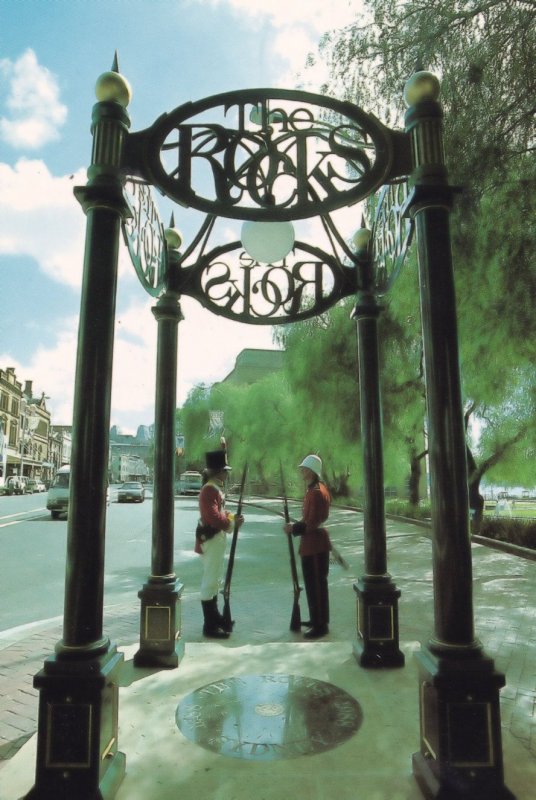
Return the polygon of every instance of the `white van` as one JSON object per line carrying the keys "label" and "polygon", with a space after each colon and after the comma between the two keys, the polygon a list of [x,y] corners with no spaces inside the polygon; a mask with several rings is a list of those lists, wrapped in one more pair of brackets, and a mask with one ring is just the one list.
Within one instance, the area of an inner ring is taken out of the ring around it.
{"label": "white van", "polygon": [[186,471],[181,474],[178,485],[179,493],[183,495],[192,494],[199,494],[203,484],[203,479],[201,473],[194,471]]}
{"label": "white van", "polygon": [[58,519],[61,513],[67,513],[68,509],[69,495],[70,469],[70,465],[66,465],[58,469],[58,470],[48,491],[46,508],[50,510],[52,519]]}

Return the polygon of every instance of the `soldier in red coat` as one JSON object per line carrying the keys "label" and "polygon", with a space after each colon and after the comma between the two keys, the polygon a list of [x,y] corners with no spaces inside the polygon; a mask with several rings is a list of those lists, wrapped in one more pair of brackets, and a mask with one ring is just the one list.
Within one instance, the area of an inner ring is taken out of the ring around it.
{"label": "soldier in red coat", "polygon": [[203,573],[200,592],[204,619],[203,634],[211,638],[228,638],[231,631],[226,627],[217,605],[217,599],[220,582],[222,577],[226,545],[226,534],[236,522],[239,528],[244,520],[242,515],[236,517],[225,510],[224,482],[227,474],[231,467],[227,465],[225,449],[206,453],[206,466],[205,475],[207,479],[201,490],[199,497],[200,520],[196,530],[195,552],[201,555],[203,563]]}
{"label": "soldier in red coat", "polygon": [[325,636],[329,631],[329,601],[328,586],[329,556],[331,544],[327,530],[322,525],[328,519],[331,501],[329,490],[322,481],[322,462],[318,455],[309,455],[304,458],[299,467],[306,486],[306,491],[303,504],[302,518],[299,522],[289,523],[284,526],[285,533],[301,537],[299,551],[310,617],[310,630],[304,634],[304,638],[313,639]]}

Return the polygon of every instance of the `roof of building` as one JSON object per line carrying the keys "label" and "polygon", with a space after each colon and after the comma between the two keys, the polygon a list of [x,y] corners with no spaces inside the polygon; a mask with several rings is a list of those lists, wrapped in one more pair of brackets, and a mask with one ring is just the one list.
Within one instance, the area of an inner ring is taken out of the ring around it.
{"label": "roof of building", "polygon": [[280,350],[270,350],[249,348],[241,351],[237,356],[233,370],[223,379],[222,383],[229,382],[243,384],[250,384],[255,382],[263,377],[268,373],[278,371],[283,368],[284,358],[284,351]]}

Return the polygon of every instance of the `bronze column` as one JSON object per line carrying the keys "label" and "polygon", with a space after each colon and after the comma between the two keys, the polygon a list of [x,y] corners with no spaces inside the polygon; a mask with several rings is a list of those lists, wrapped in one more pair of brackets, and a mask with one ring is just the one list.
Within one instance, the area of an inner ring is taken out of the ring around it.
{"label": "bronze column", "polygon": [[166,290],[152,310],[158,324],[157,366],[156,376],[155,416],[154,489],[153,501],[151,575],[138,594],[141,600],[140,647],[134,657],[134,665],[173,668],[177,666],[184,650],[180,637],[180,598],[183,586],[178,583],[174,570],[174,493],[176,436],[175,425],[177,378],[178,324],[182,318],[177,283],[179,253],[176,247],[178,233],[171,227],[165,231],[168,244],[168,256]]}
{"label": "bronze column", "polygon": [[514,797],[504,784],[500,722],[499,691],[505,681],[474,636],[466,454],[460,382],[454,279],[450,243],[449,220],[453,190],[448,184],[442,145],[442,110],[438,102],[439,82],[428,72],[416,72],[406,85],[405,94],[407,104],[406,129],[411,137],[413,161],[411,211],[416,226],[427,403],[432,513],[432,549],[434,584],[434,635],[418,654],[420,693],[421,749],[413,758],[414,774],[425,797],[473,800],[496,800]]}
{"label": "bronze column", "polygon": [[130,89],[125,79],[118,74],[116,61],[112,72],[101,75],[96,88],[98,101],[93,110],[93,153],[88,185],[74,190],[87,216],[86,242],[79,328],[74,405],[63,637],[34,680],[34,686],[40,690],[36,776],[36,783],[27,798],[78,800],[86,798],[113,798],[124,775],[126,757],[118,751],[118,677],[123,657],[103,634],[103,602],[105,527],[114,328],[120,223],[130,212],[124,198],[120,172],[122,153],[130,122],[125,109],[130,99]]}
{"label": "bronze column", "polygon": [[360,288],[352,316],[357,322],[361,432],[364,472],[364,527],[365,573],[354,586],[357,597],[357,639],[354,643],[354,655],[362,667],[400,667],[404,665],[404,655],[399,648],[398,603],[400,592],[392,581],[387,569],[384,491],[383,438],[378,341],[378,318],[381,310],[373,291],[372,272],[368,247],[369,233],[365,228],[356,233],[358,284]]}

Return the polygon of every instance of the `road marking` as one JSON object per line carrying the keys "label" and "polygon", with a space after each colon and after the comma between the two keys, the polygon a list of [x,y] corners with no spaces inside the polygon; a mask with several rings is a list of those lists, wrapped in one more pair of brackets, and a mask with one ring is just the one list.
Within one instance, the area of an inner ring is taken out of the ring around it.
{"label": "road marking", "polygon": [[0,516],[0,520],[7,520],[12,518],[17,517],[25,516],[25,519],[20,519],[7,522],[0,524],[0,528],[2,528],[14,525],[19,524],[26,521],[32,521],[32,518],[28,519],[27,515],[34,514],[37,512],[45,511],[47,507],[40,507],[24,512],[19,512],[9,515]]}
{"label": "road marking", "polygon": [[0,519],[8,519],[14,517],[21,516],[27,514],[33,513],[36,511],[41,511],[46,509],[46,507],[40,507],[26,511],[14,513],[15,514],[5,515],[1,516]]}

